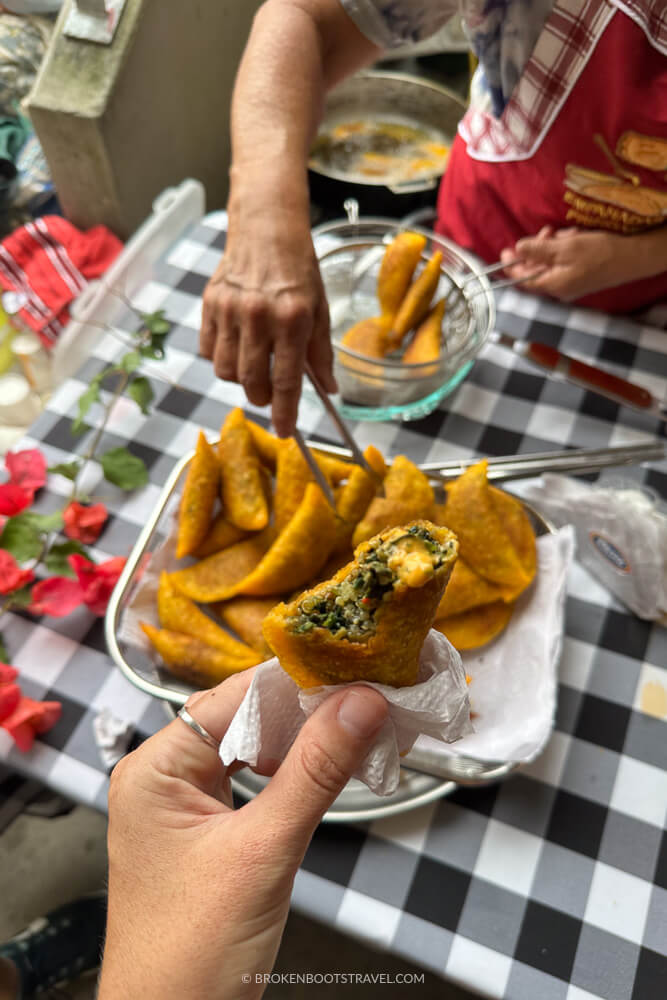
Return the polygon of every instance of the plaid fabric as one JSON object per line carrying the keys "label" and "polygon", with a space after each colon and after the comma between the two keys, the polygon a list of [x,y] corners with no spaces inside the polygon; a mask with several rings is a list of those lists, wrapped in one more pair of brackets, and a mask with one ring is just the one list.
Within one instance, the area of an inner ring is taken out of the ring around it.
{"label": "plaid fabric", "polygon": [[667,6],[663,0],[609,0],[626,13],[641,26],[653,44],[667,55]]}
{"label": "plaid fabric", "polygon": [[501,118],[476,108],[469,109],[459,126],[459,130],[467,145],[467,154],[476,159],[495,162],[528,158],[533,155],[561,108],[593,51],[597,41],[616,11],[611,0],[558,0],[538,40],[532,55]]}
{"label": "plaid fabric", "polygon": [[[642,710],[642,693],[649,682],[667,686],[667,630],[632,616],[576,563],[569,580],[556,728],[544,753],[510,780],[494,787],[458,790],[447,799],[392,818],[351,826],[321,826],[294,883],[295,908],[498,1000],[658,1000],[667,981],[667,725]],[[245,404],[241,388],[216,380],[209,363],[195,356],[203,290],[224,245],[225,215],[209,215],[166,253],[134,302],[143,310],[163,308],[172,324],[165,361],[152,369],[180,386],[150,377],[156,397],[155,411],[146,417],[128,400],[117,405],[100,447],[127,446],[148,464],[150,484],[128,495],[105,483],[96,464],[90,471],[86,492],[104,496],[112,515],[94,553],[99,559],[128,553],[176,460],[195,444],[200,426],[213,437],[231,406],[241,405],[266,424],[266,412]],[[610,445],[665,437],[665,424],[544,375],[516,355],[491,344],[458,390],[429,416],[413,424],[358,424],[351,427],[362,447],[371,442],[390,455],[403,453],[418,461]],[[92,719],[104,706],[134,726],[136,742],[165,724],[165,707],[128,683],[106,655],[102,622],[82,609],[62,620],[10,614],[3,634],[27,694],[63,702],[62,720],[22,755],[0,729],[0,761],[77,800],[106,810],[108,778],[93,739]],[[589,358],[667,398],[667,337],[655,328],[506,291],[499,296],[499,328]],[[25,443],[38,443],[51,465],[86,451],[93,429],[75,439],[69,430],[77,399],[95,373],[125,349],[108,334],[99,340],[84,367],[57,390]],[[336,442],[334,428],[314,401],[303,399],[298,420],[305,434]],[[623,475],[667,495],[667,461],[623,470]],[[70,484],[53,475],[38,496],[37,508],[46,513],[58,507]]]}

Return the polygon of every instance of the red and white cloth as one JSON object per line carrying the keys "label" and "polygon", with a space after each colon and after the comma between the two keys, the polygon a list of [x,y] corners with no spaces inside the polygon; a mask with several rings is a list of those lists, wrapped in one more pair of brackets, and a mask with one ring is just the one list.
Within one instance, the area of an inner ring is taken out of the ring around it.
{"label": "red and white cloth", "polygon": [[[439,193],[437,230],[487,261],[496,261],[504,248],[548,225],[558,230],[572,225],[632,235],[667,224],[667,174],[663,168],[667,120],[667,7],[666,0],[557,0],[514,92],[500,117],[472,107],[461,121]],[[667,300],[667,275],[662,274],[603,290],[580,300],[580,304],[609,312],[632,312]],[[654,161],[623,147],[627,137],[658,152]]]}
{"label": "red and white cloth", "polygon": [[98,225],[84,233],[60,216],[44,216],[20,227],[3,240],[0,246],[0,285],[4,292],[15,292],[17,311],[22,321],[40,337],[46,346],[53,347],[69,318],[69,307],[91,280],[103,274],[122,250],[123,243],[104,226]]}

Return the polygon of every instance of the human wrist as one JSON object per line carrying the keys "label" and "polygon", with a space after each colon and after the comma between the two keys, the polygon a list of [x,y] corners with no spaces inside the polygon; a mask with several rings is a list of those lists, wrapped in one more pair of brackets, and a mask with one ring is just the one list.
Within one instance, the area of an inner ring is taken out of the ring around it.
{"label": "human wrist", "polygon": [[667,271],[667,227],[634,235],[614,235],[608,238],[613,241],[612,251],[609,263],[609,272],[613,279],[613,284],[618,285],[653,277]]}
{"label": "human wrist", "polygon": [[253,160],[235,161],[229,170],[230,184],[228,206],[228,213],[248,218],[260,214],[265,216],[266,212],[277,213],[292,212],[309,218],[309,191],[306,165],[302,160],[289,158],[287,162],[267,171],[267,160],[259,161]]}

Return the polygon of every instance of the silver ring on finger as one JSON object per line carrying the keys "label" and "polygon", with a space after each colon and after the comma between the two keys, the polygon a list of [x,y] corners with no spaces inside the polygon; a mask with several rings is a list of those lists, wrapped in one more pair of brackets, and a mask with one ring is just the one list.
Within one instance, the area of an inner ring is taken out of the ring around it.
{"label": "silver ring on finger", "polygon": [[177,713],[179,718],[198,736],[206,743],[218,752],[220,745],[220,741],[216,740],[204,727],[193,718],[184,705]]}

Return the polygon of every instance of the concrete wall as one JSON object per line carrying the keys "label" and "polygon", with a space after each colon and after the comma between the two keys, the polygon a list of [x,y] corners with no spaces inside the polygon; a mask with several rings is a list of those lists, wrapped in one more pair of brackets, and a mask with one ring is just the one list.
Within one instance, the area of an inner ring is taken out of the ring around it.
{"label": "concrete wall", "polygon": [[66,0],[53,40],[28,103],[29,113],[47,158],[65,215],[81,229],[103,222],[122,238],[129,236],[150,211],[153,198],[163,189],[189,176],[199,178],[206,187],[208,208],[224,207],[228,190],[230,96],[235,74],[254,14],[263,0],[128,0],[111,47],[68,38],[60,30],[72,0]]}

